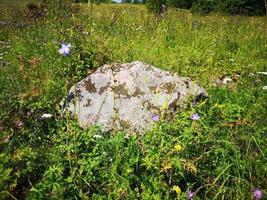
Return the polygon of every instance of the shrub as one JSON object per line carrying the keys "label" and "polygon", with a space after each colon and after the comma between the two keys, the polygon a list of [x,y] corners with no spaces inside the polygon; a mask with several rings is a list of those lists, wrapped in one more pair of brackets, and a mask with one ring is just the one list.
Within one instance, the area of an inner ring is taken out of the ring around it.
{"label": "shrub", "polygon": [[224,1],[214,0],[195,0],[193,4],[192,3],[191,11],[194,13],[202,14],[206,14],[212,11],[217,11],[233,15],[241,14],[242,15],[265,15],[266,13],[266,6],[264,0],[228,0]]}
{"label": "shrub", "polygon": [[210,13],[213,9],[214,7],[214,3],[213,1],[205,0],[199,0],[194,2],[191,8],[192,13],[201,14],[206,14]]}
{"label": "shrub", "polygon": [[172,6],[176,7],[177,8],[181,8],[190,9],[194,1],[195,0],[169,0],[169,5]]}
{"label": "shrub", "polygon": [[167,0],[148,0],[146,4],[148,10],[159,16],[165,13],[167,9]]}

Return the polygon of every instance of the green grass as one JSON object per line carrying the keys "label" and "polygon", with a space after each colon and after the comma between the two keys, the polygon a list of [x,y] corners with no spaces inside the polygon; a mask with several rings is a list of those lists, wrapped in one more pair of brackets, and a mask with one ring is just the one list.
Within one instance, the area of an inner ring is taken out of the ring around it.
{"label": "green grass", "polygon": [[[55,4],[48,11],[46,19],[31,20],[27,12],[2,12],[1,19],[0,39],[2,47],[0,51],[0,182],[0,199],[163,199],[186,199],[187,190],[198,191],[195,199],[252,199],[251,190],[258,187],[267,195],[267,185],[266,92],[262,89],[267,83],[266,76],[254,73],[267,70],[266,27],[266,17],[221,16],[215,13],[207,16],[192,15],[189,11],[170,9],[167,15],[160,19],[147,12],[144,6],[126,5],[87,5],[63,10]],[[177,113],[172,120],[164,119],[142,137],[136,135],[126,139],[122,133],[103,133],[98,126],[85,131],[79,128],[74,120],[62,118],[59,114],[59,103],[66,95],[72,85],[103,64],[115,62],[129,62],[139,60],[179,74],[190,77],[206,89],[210,97],[196,106],[192,106],[189,101],[187,109]],[[66,58],[59,55],[58,50],[62,41],[72,44],[71,55]],[[226,76],[231,77],[238,74],[239,78],[226,86],[216,86],[215,81]],[[198,113],[202,118],[198,121],[191,121],[192,113]],[[52,119],[41,119],[42,113],[53,113]],[[179,195],[173,190],[174,185],[182,189]],[[101,139],[96,139],[94,135],[102,135]]]}

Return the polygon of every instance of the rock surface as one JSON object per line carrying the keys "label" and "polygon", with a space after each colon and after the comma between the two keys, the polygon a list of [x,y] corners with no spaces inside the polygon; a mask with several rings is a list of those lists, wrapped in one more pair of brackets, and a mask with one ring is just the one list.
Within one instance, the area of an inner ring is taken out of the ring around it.
{"label": "rock surface", "polygon": [[104,65],[93,73],[73,86],[70,90],[66,106],[66,109],[70,111],[72,117],[76,117],[81,127],[86,128],[92,125],[101,125],[106,131],[111,130],[123,130],[130,134],[135,133],[141,134],[146,130],[153,126],[153,116],[157,115],[161,117],[164,113],[168,115],[174,112],[182,106],[189,96],[199,97],[207,96],[205,90],[194,82],[187,78],[180,77],[170,72],[164,71],[152,66],[138,61],[131,62],[133,63]]}

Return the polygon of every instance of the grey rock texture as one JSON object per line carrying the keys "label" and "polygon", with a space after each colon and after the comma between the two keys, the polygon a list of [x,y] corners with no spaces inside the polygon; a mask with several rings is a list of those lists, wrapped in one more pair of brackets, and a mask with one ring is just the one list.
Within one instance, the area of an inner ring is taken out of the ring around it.
{"label": "grey rock texture", "polygon": [[113,130],[123,130],[129,134],[134,133],[142,134],[146,130],[152,127],[154,122],[151,117],[155,115],[161,116],[166,115],[168,116],[183,106],[189,96],[199,97],[207,96],[205,90],[193,81],[188,78],[180,77],[170,72],[164,71],[150,65],[137,61],[131,62],[133,63],[104,65],[98,69],[93,73],[73,86],[70,90],[67,102],[66,107],[73,117],[77,118],[81,127],[86,128],[92,125],[101,125],[106,131]]}

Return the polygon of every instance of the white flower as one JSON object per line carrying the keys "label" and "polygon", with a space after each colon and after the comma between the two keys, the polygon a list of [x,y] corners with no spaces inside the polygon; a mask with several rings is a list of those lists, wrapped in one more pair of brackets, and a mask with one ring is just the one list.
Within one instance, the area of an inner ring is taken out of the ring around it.
{"label": "white flower", "polygon": [[228,82],[232,82],[233,80],[231,78],[225,77],[222,81],[223,84],[227,84]]}
{"label": "white flower", "polygon": [[42,119],[51,118],[52,116],[52,114],[43,114],[41,117]]}
{"label": "white flower", "polygon": [[103,137],[102,136],[97,134],[92,136],[94,137],[93,138],[99,139]]}

